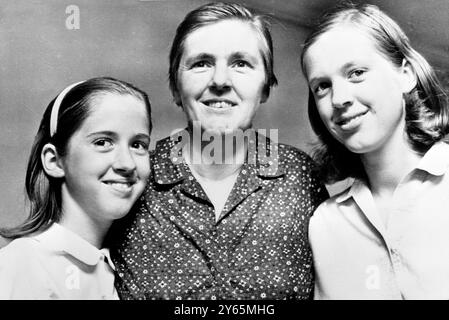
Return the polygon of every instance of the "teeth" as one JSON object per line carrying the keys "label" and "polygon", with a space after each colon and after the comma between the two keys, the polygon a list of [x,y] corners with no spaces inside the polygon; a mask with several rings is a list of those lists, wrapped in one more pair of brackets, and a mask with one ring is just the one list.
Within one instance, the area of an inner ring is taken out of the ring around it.
{"label": "teeth", "polygon": [[130,183],[126,183],[110,182],[112,183],[108,183],[108,184],[117,189],[125,190],[129,188],[131,185]]}
{"label": "teeth", "polygon": [[229,103],[225,102],[210,102],[212,103],[207,103],[207,106],[213,108],[226,108],[231,107],[233,106]]}

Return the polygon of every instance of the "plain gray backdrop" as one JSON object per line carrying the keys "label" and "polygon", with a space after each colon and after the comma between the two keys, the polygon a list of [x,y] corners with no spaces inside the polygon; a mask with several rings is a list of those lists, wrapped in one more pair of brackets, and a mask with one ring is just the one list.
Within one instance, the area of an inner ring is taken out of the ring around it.
{"label": "plain gray backdrop", "polygon": [[[24,180],[29,152],[43,112],[50,101],[64,88],[71,83],[97,76],[110,76],[133,83],[148,93],[153,109],[153,121],[152,148],[156,141],[170,134],[174,129],[184,127],[185,119],[181,110],[173,103],[168,87],[168,54],[176,28],[187,12],[209,1],[191,0],[162,0],[158,1],[118,0],[0,0],[0,195],[0,226],[12,226],[23,220],[27,216],[24,191]],[[260,12],[273,15],[272,30],[275,48],[275,70],[280,84],[272,92],[269,100],[260,108],[255,121],[255,128],[279,128],[279,141],[301,148],[309,154],[316,139],[309,126],[306,109],[307,101],[307,86],[301,73],[299,60],[301,44],[315,18],[338,1],[320,0],[282,0],[275,1],[254,0],[250,1],[238,1]],[[398,21],[412,40],[414,47],[424,54],[432,64],[444,73],[449,67],[449,0],[397,0],[393,1],[372,1]],[[72,4],[79,10],[79,29],[73,29],[74,11],[68,10]],[[329,186],[332,194],[342,189],[346,184]],[[0,239],[0,246],[6,243]]]}

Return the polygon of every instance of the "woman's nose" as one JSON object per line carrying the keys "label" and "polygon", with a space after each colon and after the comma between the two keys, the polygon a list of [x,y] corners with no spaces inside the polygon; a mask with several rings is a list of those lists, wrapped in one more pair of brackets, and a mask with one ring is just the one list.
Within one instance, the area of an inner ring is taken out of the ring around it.
{"label": "woman's nose", "polygon": [[117,148],[117,152],[114,161],[113,168],[118,171],[125,172],[131,172],[135,170],[136,168],[136,164],[134,160],[134,158],[128,146],[122,146],[124,147]]}
{"label": "woman's nose", "polygon": [[226,89],[230,87],[230,77],[229,70],[227,66],[222,64],[217,64],[214,69],[212,76],[211,82],[211,86],[212,88],[221,90]]}
{"label": "woman's nose", "polygon": [[353,97],[352,93],[351,86],[350,84],[345,82],[346,81],[337,81],[332,84],[332,104],[334,108],[344,108],[353,104]]}

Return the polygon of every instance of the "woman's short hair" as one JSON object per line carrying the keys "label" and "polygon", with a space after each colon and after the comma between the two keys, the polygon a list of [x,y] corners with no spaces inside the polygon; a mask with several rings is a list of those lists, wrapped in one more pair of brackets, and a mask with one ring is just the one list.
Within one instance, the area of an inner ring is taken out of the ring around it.
{"label": "woman's short hair", "polygon": [[[320,36],[335,27],[343,24],[352,25],[365,32],[371,37],[379,52],[396,66],[400,67],[404,60],[410,64],[417,77],[417,83],[414,89],[409,93],[404,95],[406,105],[405,110],[406,131],[410,145],[416,151],[423,154],[436,142],[445,138],[449,130],[449,117],[447,96],[433,69],[422,55],[413,49],[408,38],[398,24],[376,6],[367,4],[360,4],[344,3],[323,16],[304,42],[301,58],[302,69],[305,76],[304,56],[310,46],[315,43]],[[316,151],[314,156],[320,167],[322,177],[328,182],[335,182],[350,177],[363,178],[365,174],[359,155],[351,152],[335,139],[331,135],[321,119],[318,112],[313,94],[309,89],[308,107],[309,117],[313,130],[318,136],[322,144]]]}
{"label": "woman's short hair", "polygon": [[9,229],[0,229],[0,235],[12,239],[27,235],[48,228],[52,222],[58,222],[61,215],[61,187],[62,179],[52,177],[46,174],[41,161],[41,154],[44,146],[48,143],[53,144],[60,156],[65,156],[70,139],[73,135],[82,125],[91,112],[91,106],[100,95],[111,93],[121,95],[132,95],[144,103],[147,109],[150,133],[152,128],[151,115],[151,106],[147,94],[129,83],[108,77],[99,77],[84,81],[76,85],[67,92],[60,103],[57,118],[57,124],[55,132],[50,131],[53,106],[58,97],[52,100],[45,110],[37,133],[34,140],[28,162],[25,181],[25,187],[29,202],[30,213],[27,219],[19,226]]}
{"label": "woman's short hair", "polygon": [[254,14],[242,5],[238,4],[217,2],[204,5],[188,13],[177,29],[171,48],[169,59],[169,83],[170,89],[173,95],[177,90],[177,74],[184,49],[185,40],[190,34],[201,27],[209,25],[225,20],[235,19],[249,23],[255,30],[259,36],[262,45],[261,52],[265,68],[266,76],[266,82],[264,88],[264,94],[268,97],[270,92],[270,88],[277,84],[277,79],[274,73],[273,64],[273,47],[271,34],[269,29],[270,25],[267,18],[265,16]]}

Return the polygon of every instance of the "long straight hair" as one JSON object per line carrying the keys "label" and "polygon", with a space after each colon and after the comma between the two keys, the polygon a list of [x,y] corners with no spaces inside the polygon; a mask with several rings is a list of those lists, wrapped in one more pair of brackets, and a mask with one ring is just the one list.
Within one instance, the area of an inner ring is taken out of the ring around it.
{"label": "long straight hair", "polygon": [[45,173],[41,160],[42,148],[48,143],[53,144],[59,155],[63,157],[66,153],[70,139],[81,126],[89,115],[92,106],[95,102],[95,98],[103,94],[112,93],[123,95],[131,95],[144,102],[148,113],[149,127],[149,133],[152,129],[151,116],[151,106],[147,94],[129,83],[108,77],[99,77],[87,80],[75,86],[66,94],[61,102],[58,115],[56,132],[51,136],[50,131],[50,120],[53,106],[57,97],[50,102],[45,111],[33,143],[28,162],[25,181],[25,187],[30,209],[29,215],[24,222],[15,227],[7,229],[0,229],[0,236],[11,239],[22,237],[46,229],[54,222],[58,222],[61,217],[61,185],[64,178],[53,178]]}

